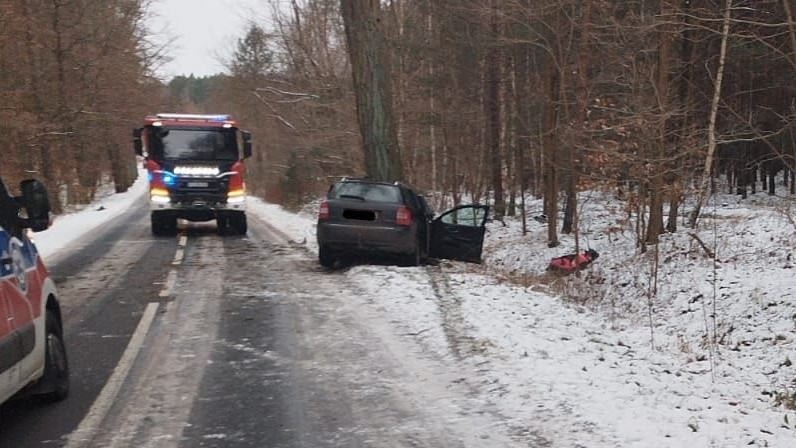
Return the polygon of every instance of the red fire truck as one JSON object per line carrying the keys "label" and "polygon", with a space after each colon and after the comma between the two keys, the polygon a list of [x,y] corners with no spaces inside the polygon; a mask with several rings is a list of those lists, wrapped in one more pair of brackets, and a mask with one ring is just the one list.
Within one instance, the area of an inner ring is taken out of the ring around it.
{"label": "red fire truck", "polygon": [[237,129],[239,124],[228,115],[204,115],[162,113],[146,117],[144,127],[133,130],[135,153],[144,157],[150,185],[150,203],[152,232],[156,235],[170,235],[176,233],[178,219],[193,221],[217,221],[218,232],[222,234],[245,234],[247,230],[245,208],[244,159],[250,157],[252,152],[251,133]]}

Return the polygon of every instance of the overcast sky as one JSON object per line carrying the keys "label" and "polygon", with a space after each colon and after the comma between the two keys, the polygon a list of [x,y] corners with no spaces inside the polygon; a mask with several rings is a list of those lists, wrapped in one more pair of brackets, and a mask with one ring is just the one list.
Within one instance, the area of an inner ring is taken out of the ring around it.
{"label": "overcast sky", "polygon": [[220,60],[229,56],[238,38],[242,37],[250,20],[254,18],[260,23],[266,18],[270,9],[267,0],[156,0],[150,9],[154,16],[150,22],[150,31],[154,33],[158,42],[166,41],[170,37],[175,39],[168,54],[174,59],[158,72],[167,79],[179,74],[202,76],[222,72],[224,68]]}

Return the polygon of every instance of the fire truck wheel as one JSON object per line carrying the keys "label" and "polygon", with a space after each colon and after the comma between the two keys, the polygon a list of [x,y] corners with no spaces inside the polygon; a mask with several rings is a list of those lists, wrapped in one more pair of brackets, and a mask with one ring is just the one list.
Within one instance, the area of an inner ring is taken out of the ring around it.
{"label": "fire truck wheel", "polygon": [[227,220],[228,226],[230,230],[230,233],[238,235],[246,235],[248,228],[246,215],[242,213],[235,213],[237,214],[230,215]]}
{"label": "fire truck wheel", "polygon": [[151,225],[152,233],[157,236],[161,236],[165,234],[165,230],[163,221],[157,216],[153,214],[151,217]]}
{"label": "fire truck wheel", "polygon": [[167,236],[175,234],[177,230],[177,221],[176,217],[172,217],[160,216],[154,212],[151,216],[151,223],[152,233],[157,236]]}
{"label": "fire truck wheel", "polygon": [[54,312],[48,310],[46,317],[45,367],[44,375],[42,379],[46,392],[41,394],[41,398],[47,401],[59,401],[65,399],[69,393],[69,366],[65,348],[62,337],[62,331]]}
{"label": "fire truck wheel", "polygon": [[217,227],[217,234],[220,235],[224,235],[228,233],[228,230],[229,224],[227,216],[223,215],[219,215],[216,219]]}

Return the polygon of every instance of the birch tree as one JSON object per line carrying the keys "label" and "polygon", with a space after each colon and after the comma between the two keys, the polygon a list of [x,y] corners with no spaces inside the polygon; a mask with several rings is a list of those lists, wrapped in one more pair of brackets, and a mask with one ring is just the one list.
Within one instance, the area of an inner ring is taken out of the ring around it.
{"label": "birch tree", "polygon": [[694,209],[691,213],[689,223],[691,227],[696,227],[701,211],[704,202],[708,192],[708,185],[711,177],[716,147],[716,123],[718,108],[721,97],[722,81],[723,81],[729,35],[732,4],[732,0],[726,0],[724,10],[719,58],[712,99],[711,104],[707,134],[708,141],[703,173],[699,190],[697,193],[697,201]]}

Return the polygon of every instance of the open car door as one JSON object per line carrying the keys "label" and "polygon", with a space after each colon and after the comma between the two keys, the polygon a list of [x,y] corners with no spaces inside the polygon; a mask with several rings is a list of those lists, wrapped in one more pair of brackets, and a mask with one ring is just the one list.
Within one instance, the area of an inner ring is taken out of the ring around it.
{"label": "open car door", "polygon": [[480,263],[485,232],[485,225],[488,213],[490,207],[483,205],[469,205],[457,207],[444,213],[433,221],[431,233],[430,256],[436,258],[456,260],[476,263]]}

